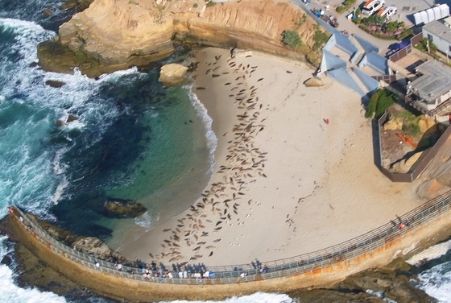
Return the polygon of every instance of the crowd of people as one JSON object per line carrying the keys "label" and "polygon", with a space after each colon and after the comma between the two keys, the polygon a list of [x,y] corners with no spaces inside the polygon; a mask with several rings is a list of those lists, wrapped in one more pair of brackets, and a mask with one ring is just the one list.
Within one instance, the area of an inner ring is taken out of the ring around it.
{"label": "crowd of people", "polygon": [[[171,264],[170,268],[167,267],[162,263],[157,264],[154,260],[150,264],[140,263],[139,267],[133,267],[125,266],[120,263],[114,263],[115,270],[127,272],[131,274],[140,274],[145,279],[158,278],[171,279],[175,278],[182,279],[206,279],[218,277],[217,272],[209,270],[205,264],[201,263],[195,264],[177,263]],[[250,263],[255,273],[266,273],[270,270],[267,266],[262,264],[259,260],[256,259]],[[233,269],[229,271],[229,275],[243,278],[247,276],[247,271],[235,266]],[[95,267],[99,268],[100,264],[97,262]],[[220,271],[223,273],[226,271]]]}

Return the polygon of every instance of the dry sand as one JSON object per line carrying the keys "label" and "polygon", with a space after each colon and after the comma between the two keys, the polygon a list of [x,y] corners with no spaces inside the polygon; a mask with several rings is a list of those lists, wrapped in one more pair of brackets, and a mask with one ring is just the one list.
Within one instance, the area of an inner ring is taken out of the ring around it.
{"label": "dry sand", "polygon": [[360,98],[353,92],[335,82],[330,82],[323,88],[307,88],[302,84],[314,71],[303,63],[254,52],[238,52],[233,60],[227,50],[209,48],[198,51],[197,58],[200,63],[195,75],[194,90],[213,119],[213,127],[218,139],[215,172],[201,197],[190,209],[167,221],[158,223],[149,231],[134,229],[125,235],[118,250],[127,257],[166,262],[202,262],[208,265],[224,265],[248,263],[256,258],[266,261],[289,257],[323,248],[349,239],[387,222],[420,204],[415,194],[416,184],[393,184],[378,171],[373,161],[372,131],[370,122],[364,119]]}

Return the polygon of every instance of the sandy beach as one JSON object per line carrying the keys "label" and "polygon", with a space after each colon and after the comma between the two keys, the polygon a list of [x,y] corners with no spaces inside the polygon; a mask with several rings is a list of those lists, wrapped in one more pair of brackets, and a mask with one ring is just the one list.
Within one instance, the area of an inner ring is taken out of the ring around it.
{"label": "sandy beach", "polygon": [[168,263],[183,262],[204,263],[208,265],[223,265],[248,263],[256,258],[262,261],[281,259],[324,248],[357,236],[391,220],[422,203],[415,195],[416,184],[393,184],[374,166],[371,123],[364,118],[360,96],[330,80],[324,87],[308,88],[302,84],[314,71],[303,63],[255,52],[237,51],[233,59],[228,50],[208,48],[197,51],[196,56],[199,64],[194,76],[193,90],[205,106],[213,122],[213,128],[218,140],[214,172],[207,186],[190,208],[179,215],[158,223],[147,231],[138,227],[131,228],[126,232],[120,231],[115,243],[121,243],[117,250],[128,258]]}

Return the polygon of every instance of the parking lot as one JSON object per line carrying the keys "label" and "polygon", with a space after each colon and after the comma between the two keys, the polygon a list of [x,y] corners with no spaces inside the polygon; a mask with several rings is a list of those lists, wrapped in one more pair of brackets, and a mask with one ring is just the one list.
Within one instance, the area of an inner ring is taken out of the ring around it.
{"label": "parking lot", "polygon": [[394,20],[404,21],[408,27],[412,26],[414,25],[413,20],[413,14],[420,11],[427,9],[431,7],[435,4],[435,0],[385,0],[386,6],[396,6],[398,10],[396,11],[398,12],[396,16],[398,18],[391,18]]}
{"label": "parking lot", "polygon": [[[404,21],[408,27],[413,26],[413,14],[420,11],[427,9],[431,7],[435,4],[447,3],[451,2],[450,0],[444,0],[440,1],[434,0],[385,0],[385,6],[397,6],[397,14],[391,19],[396,20]],[[311,0],[312,7],[317,8],[325,9],[327,14],[336,14],[334,9],[344,1],[340,0]],[[359,6],[363,1],[357,1],[355,7]]]}
{"label": "parking lot", "polygon": [[[395,42],[392,40],[385,40],[374,37],[360,29],[350,20],[346,19],[347,13],[339,14],[336,11],[336,7],[340,5],[344,0],[310,0],[310,4],[307,5],[311,9],[323,9],[326,15],[335,16],[338,21],[338,30],[345,31],[359,36],[369,41],[379,48],[381,54],[385,54],[388,50],[390,45]],[[451,5],[451,0],[385,0],[385,6],[397,6],[397,13],[390,19],[393,20],[405,21],[406,27],[410,27],[414,25],[413,14],[420,11],[430,8],[437,4],[448,3],[446,4]],[[349,12],[358,7],[364,0],[358,0],[355,5],[349,9]]]}

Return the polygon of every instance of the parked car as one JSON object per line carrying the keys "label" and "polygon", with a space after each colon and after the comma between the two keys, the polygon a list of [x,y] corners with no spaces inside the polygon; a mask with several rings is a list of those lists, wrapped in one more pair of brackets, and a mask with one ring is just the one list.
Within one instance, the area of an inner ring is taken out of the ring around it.
{"label": "parked car", "polygon": [[385,2],[384,0],[368,0],[363,3],[361,11],[362,11],[362,14],[369,16],[371,16],[372,15],[383,7]]}
{"label": "parked car", "polygon": [[390,6],[386,8],[386,12],[385,15],[386,19],[389,19],[397,13],[397,7],[393,6]]}

